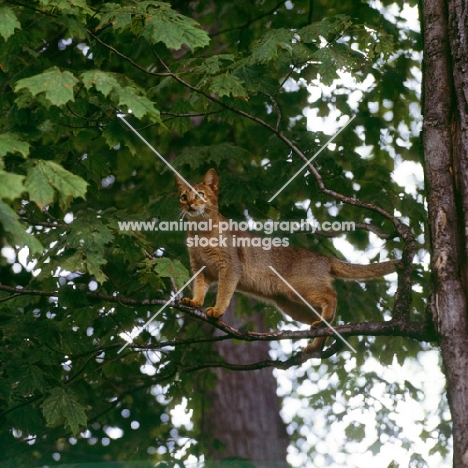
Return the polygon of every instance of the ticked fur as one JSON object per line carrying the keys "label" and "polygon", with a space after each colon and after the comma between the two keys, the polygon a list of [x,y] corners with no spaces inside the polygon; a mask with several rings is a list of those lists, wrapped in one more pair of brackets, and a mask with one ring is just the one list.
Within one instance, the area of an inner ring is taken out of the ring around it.
{"label": "ticked fur", "polygon": [[[181,180],[177,178],[180,205],[186,216],[188,221],[204,221],[211,220],[212,231],[201,231],[193,230],[188,232],[188,240],[199,236],[218,240],[212,244],[219,244],[220,236],[225,238],[225,246],[210,246],[204,247],[193,245],[189,248],[191,267],[194,272],[205,266],[204,270],[194,279],[193,298],[183,298],[183,304],[198,308],[203,305],[206,293],[210,284],[218,282],[218,289],[215,305],[207,308],[206,313],[209,317],[218,318],[224,314],[235,291],[241,291],[272,304],[295,320],[316,327],[321,324],[321,320],[276,274],[270,267],[274,268],[310,305],[320,313],[322,318],[331,323],[334,319],[337,302],[336,294],[332,282],[334,277],[359,280],[376,278],[394,271],[396,262],[392,261],[368,265],[351,264],[304,249],[293,247],[272,247],[268,251],[258,247],[237,246],[232,237],[258,237],[244,231],[219,231],[218,225],[220,221],[229,221],[218,212],[218,175],[213,168],[206,173],[202,182],[194,186],[196,193]],[[322,349],[326,337],[318,337],[304,350],[308,352]]]}

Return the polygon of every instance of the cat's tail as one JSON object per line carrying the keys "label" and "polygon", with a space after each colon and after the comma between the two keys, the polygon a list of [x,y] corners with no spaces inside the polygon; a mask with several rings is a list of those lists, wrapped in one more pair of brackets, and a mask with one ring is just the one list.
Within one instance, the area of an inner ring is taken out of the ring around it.
{"label": "cat's tail", "polygon": [[331,259],[331,275],[338,278],[346,279],[363,280],[377,278],[386,275],[395,271],[397,266],[400,262],[397,260],[383,262],[365,265],[356,264],[344,262],[336,259]]}

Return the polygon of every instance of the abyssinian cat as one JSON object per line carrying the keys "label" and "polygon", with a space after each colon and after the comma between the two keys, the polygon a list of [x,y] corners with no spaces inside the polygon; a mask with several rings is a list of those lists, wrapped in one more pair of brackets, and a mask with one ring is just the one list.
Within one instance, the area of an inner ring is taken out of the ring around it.
{"label": "abyssinian cat", "polygon": [[[193,288],[193,298],[183,298],[182,302],[187,305],[198,308],[203,305],[206,292],[210,284],[218,282],[216,302],[214,306],[206,308],[206,313],[209,317],[218,318],[224,314],[235,291],[240,291],[275,305],[279,309],[297,321],[316,327],[321,325],[321,318],[297,296],[296,292],[316,310],[320,313],[322,318],[330,323],[334,320],[337,298],[332,283],[333,278],[364,280],[380,277],[395,271],[395,261],[364,265],[351,264],[301,248],[279,246],[266,250],[260,247],[237,243],[238,237],[254,239],[259,237],[244,231],[227,230],[220,229],[220,223],[225,226],[228,220],[218,212],[218,175],[213,168],[206,173],[202,182],[194,186],[195,192],[178,177],[176,179],[181,207],[189,221],[204,222],[203,230],[195,228],[189,230],[187,240],[192,271],[196,272],[205,266],[202,272],[195,278]],[[317,337],[303,351],[308,352],[321,350],[327,337]],[[204,230],[209,221],[212,229]],[[194,242],[201,239],[205,237],[205,242]],[[277,273],[287,282],[289,286],[279,277]]]}

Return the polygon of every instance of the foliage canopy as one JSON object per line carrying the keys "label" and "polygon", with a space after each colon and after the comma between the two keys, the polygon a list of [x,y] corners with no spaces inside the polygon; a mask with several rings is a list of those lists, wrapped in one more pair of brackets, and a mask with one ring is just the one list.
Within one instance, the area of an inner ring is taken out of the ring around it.
{"label": "foliage canopy", "polygon": [[[394,22],[365,2],[325,2],[312,8],[308,1],[171,2],[122,0],[112,3],[90,0],[11,0],[0,6],[0,79],[2,83],[0,129],[0,229],[2,241],[0,300],[1,371],[0,396],[3,456],[21,466],[96,460],[146,460],[161,461],[203,454],[194,424],[174,426],[170,412],[185,400],[195,423],[202,416],[203,396],[192,389],[216,385],[207,363],[225,365],[212,347],[200,314],[182,307],[167,308],[119,354],[126,337],[143,325],[190,277],[183,233],[124,230],[119,223],[131,221],[168,221],[178,219],[173,172],[120,121],[123,116],[189,180],[197,183],[207,169],[215,166],[221,175],[221,212],[232,219],[285,220],[354,221],[361,229],[346,234],[346,240],[358,250],[371,249],[378,233],[385,241],[369,260],[379,260],[379,252],[400,259],[404,244],[392,224],[393,212],[406,222],[422,256],[425,251],[425,215],[422,189],[407,190],[391,175],[396,161],[419,162],[418,118],[419,34]],[[341,355],[296,376],[298,387],[307,379],[338,377],[326,390],[317,391],[314,405],[334,421],[333,403],[361,385],[370,387],[381,378],[361,367],[373,356],[384,365],[414,357],[429,345],[408,338],[389,336],[376,338],[351,337],[358,350],[353,369],[345,368]],[[389,320],[393,299],[387,283],[338,283],[339,316],[342,323]],[[413,270],[414,289],[407,315],[413,321],[425,322],[426,272],[417,264]],[[268,200],[329,138],[353,114],[357,120],[313,162],[318,178],[311,167],[268,204]],[[301,232],[290,236],[290,243],[343,258],[334,239],[323,232],[313,236]],[[393,421],[390,408],[380,410],[372,453],[380,451],[384,433],[397,439],[402,431]],[[386,383],[384,392],[393,402],[409,394],[417,400],[420,391],[407,381]],[[364,424],[350,421],[345,436],[358,442],[364,440]],[[267,307],[271,330],[294,326]],[[447,449],[446,422],[440,422],[443,436],[436,445],[439,453]],[[433,431],[423,420],[418,428],[431,439]],[[239,301],[239,311],[248,323],[247,302]],[[423,466],[420,455],[413,456],[414,466]],[[295,338],[292,349],[297,352],[303,344]],[[316,446],[302,447],[312,457]],[[343,196],[334,198],[322,185]],[[315,129],[309,122],[326,122]],[[342,202],[357,199],[365,205]],[[368,395],[362,405],[373,405]],[[296,434],[291,441],[301,447]]]}

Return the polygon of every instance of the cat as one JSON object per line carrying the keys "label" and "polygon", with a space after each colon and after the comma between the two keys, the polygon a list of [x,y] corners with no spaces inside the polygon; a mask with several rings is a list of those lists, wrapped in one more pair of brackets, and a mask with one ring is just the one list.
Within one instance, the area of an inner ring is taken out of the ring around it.
{"label": "cat", "polygon": [[[193,222],[187,234],[187,242],[192,270],[196,272],[205,266],[204,270],[193,280],[193,298],[184,297],[181,302],[189,307],[202,308],[208,287],[213,283],[219,283],[215,305],[205,309],[207,316],[216,319],[222,316],[226,310],[235,291],[239,291],[255,297],[265,302],[274,304],[281,311],[297,321],[308,324],[313,328],[322,325],[321,317],[330,324],[334,319],[337,302],[336,292],[332,284],[333,278],[364,280],[381,277],[395,271],[397,260],[367,265],[351,264],[301,248],[280,246],[273,246],[268,250],[243,243],[239,245],[238,238],[247,238],[255,244],[254,240],[259,238],[246,231],[226,230],[220,229],[220,224],[225,227],[228,220],[218,212],[218,175],[214,169],[210,169],[205,175],[202,182],[193,186],[195,192],[176,175],[180,206],[187,220]],[[316,337],[304,350],[304,352],[321,351],[325,343],[327,337]],[[299,298],[296,292],[316,310],[320,313],[320,317]],[[295,292],[269,267],[271,267],[294,288]]]}

